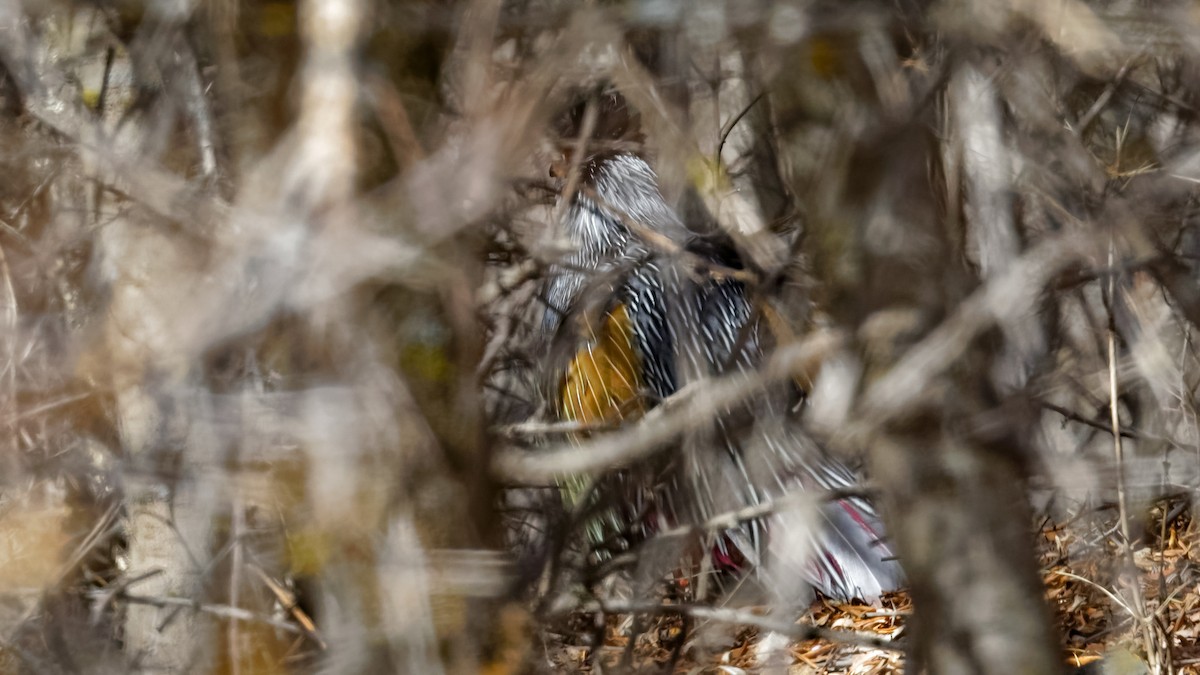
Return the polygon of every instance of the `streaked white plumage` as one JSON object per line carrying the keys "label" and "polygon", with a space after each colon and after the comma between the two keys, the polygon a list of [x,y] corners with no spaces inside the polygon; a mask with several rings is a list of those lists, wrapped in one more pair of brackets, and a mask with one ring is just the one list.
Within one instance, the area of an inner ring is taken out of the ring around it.
{"label": "streaked white plumage", "polygon": [[[654,171],[642,158],[624,153],[594,160],[586,172],[598,201],[585,193],[576,195],[565,217],[566,233],[576,248],[552,274],[546,296],[554,309],[546,313],[545,329],[555,332],[563,315],[580,300],[592,279],[610,275],[614,297],[628,309],[642,366],[644,383],[656,397],[665,398],[693,379],[755,368],[762,357],[758,324],[745,328],[755,317],[742,283],[730,280],[699,280],[683,271],[678,261],[640,241],[622,222],[623,217],[664,235],[682,247],[693,237],[661,195]],[[853,487],[858,479],[848,467],[824,453],[802,433],[788,408],[786,392],[770,391],[711,421],[698,421],[694,431],[681,440],[682,458],[671,484],[672,519],[696,521],[782,497],[794,490],[820,491]],[[763,530],[768,528],[775,571],[790,569],[827,596],[842,599],[857,597],[872,599],[901,585],[902,574],[883,538],[881,524],[870,504],[860,499],[840,499],[809,510],[819,516],[804,523],[781,516],[771,523],[751,522],[721,537],[714,555],[731,565],[738,559],[755,566],[763,561]],[[804,560],[780,560],[795,551],[804,551]],[[794,537],[799,546],[778,545]]]}

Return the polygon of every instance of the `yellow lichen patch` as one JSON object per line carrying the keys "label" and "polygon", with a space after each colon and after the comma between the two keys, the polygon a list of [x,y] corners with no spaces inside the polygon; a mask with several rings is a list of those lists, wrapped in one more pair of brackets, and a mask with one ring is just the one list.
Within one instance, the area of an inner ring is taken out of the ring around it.
{"label": "yellow lichen patch", "polygon": [[632,322],[624,305],[619,305],[606,315],[600,330],[594,331],[585,345],[579,349],[569,364],[563,384],[561,412],[563,419],[576,421],[586,426],[615,422],[623,418],[628,413],[641,410],[638,399],[641,388],[641,364],[634,340]]}
{"label": "yellow lichen patch", "polygon": [[98,109],[101,96],[101,91],[98,89],[87,88],[82,91],[81,96],[83,104],[90,110],[94,110]]}

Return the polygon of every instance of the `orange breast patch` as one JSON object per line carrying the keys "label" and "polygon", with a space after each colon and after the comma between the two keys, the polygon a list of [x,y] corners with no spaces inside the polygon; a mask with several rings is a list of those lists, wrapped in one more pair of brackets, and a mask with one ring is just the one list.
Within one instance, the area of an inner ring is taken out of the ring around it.
{"label": "orange breast patch", "polygon": [[638,415],[645,410],[640,395],[643,386],[641,363],[633,333],[633,326],[625,305],[619,305],[606,314],[599,330],[588,330],[587,341],[576,353],[569,364],[563,383],[560,413],[563,419],[576,421],[586,426],[614,423],[630,415]]}

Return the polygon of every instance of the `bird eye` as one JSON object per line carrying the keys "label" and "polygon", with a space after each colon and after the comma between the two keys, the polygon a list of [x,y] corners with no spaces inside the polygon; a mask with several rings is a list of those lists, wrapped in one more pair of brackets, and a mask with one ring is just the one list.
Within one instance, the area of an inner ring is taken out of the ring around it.
{"label": "bird eye", "polygon": [[570,162],[568,153],[564,152],[558,154],[551,163],[548,172],[551,178],[565,178],[569,170]]}

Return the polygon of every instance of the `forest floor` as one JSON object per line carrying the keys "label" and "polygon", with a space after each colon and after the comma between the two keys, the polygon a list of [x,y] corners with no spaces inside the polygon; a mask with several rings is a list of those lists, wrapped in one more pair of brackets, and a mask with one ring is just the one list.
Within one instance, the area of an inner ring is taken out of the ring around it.
{"label": "forest floor", "polygon": [[[729,633],[731,644],[722,650],[693,649],[687,641],[677,650],[684,621],[677,615],[652,618],[638,635],[632,653],[628,649],[632,622],[621,616],[609,617],[604,647],[600,651],[601,667],[596,669],[591,649],[563,635],[559,648],[551,650],[556,669],[563,673],[623,672],[622,660],[637,672],[737,675],[762,671],[764,654],[787,654],[789,675],[829,674],[878,675],[903,672],[906,620],[913,608],[907,592],[886,595],[877,605],[845,604],[819,598],[797,622],[888,642],[896,648],[883,649],[815,639],[775,645],[769,653],[762,632],[752,627]],[[1130,654],[1144,654],[1128,605],[1129,585],[1117,583],[1126,554],[1116,543],[1117,520],[1114,508],[1063,524],[1042,523],[1038,540],[1047,598],[1055,613],[1062,640],[1064,661],[1073,669],[1097,662],[1109,654],[1120,654],[1128,664]],[[1152,511],[1132,552],[1143,597],[1170,644],[1176,673],[1200,675],[1200,569],[1196,566],[1200,553],[1200,527],[1181,502],[1162,502]],[[1121,668],[1119,672],[1139,673],[1137,669]]]}

